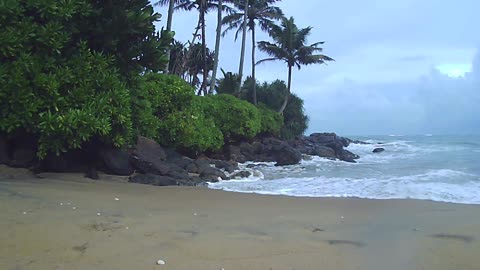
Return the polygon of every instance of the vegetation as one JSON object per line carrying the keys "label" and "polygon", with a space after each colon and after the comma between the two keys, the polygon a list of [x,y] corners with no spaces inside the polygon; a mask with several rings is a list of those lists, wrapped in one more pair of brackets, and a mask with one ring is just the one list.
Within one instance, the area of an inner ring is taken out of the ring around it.
{"label": "vegetation", "polygon": [[333,61],[333,59],[323,54],[314,54],[317,52],[321,52],[324,50],[318,46],[324,44],[324,42],[319,42],[309,45],[305,45],[307,38],[311,32],[312,28],[310,27],[299,29],[295,23],[293,17],[288,18],[290,19],[284,18],[280,27],[276,25],[271,28],[270,34],[275,43],[264,41],[259,42],[259,49],[264,52],[265,52],[273,57],[261,60],[259,63],[269,61],[280,60],[286,62],[288,69],[288,81],[287,92],[282,106],[279,111],[281,114],[285,110],[291,93],[292,69],[295,65],[299,70],[302,65],[319,64],[323,64],[327,61]]}
{"label": "vegetation", "polygon": [[[26,133],[37,140],[39,157],[83,147],[94,141],[118,147],[129,147],[139,135],[153,138],[163,145],[171,146],[193,154],[217,150],[227,143],[253,139],[259,136],[279,136],[287,139],[302,134],[307,127],[308,119],[303,110],[303,100],[290,93],[291,67],[333,60],[314,53],[322,51],[317,42],[307,47],[304,43],[312,28],[298,29],[292,19],[283,21],[282,26],[275,26],[274,22],[283,16],[280,9],[272,5],[280,0],[197,0],[193,1],[173,0],[160,0],[156,4],[168,7],[167,30],[156,31],[154,25],[161,17],[147,0],[96,1],[92,0],[62,1],[45,1],[22,0],[0,2],[0,132],[12,136],[18,132]],[[255,63],[255,26],[265,31],[269,29],[275,43],[259,42],[260,49],[272,55],[270,60],[281,59],[287,62],[289,69],[288,87],[282,80],[258,85],[253,64],[252,74],[241,87],[243,67],[239,67],[240,75],[222,70],[223,78],[216,80],[222,25],[240,32],[252,31],[252,63]],[[175,41],[172,24],[174,10],[198,11],[199,22],[191,41]],[[217,35],[214,51],[206,47],[205,13],[212,10],[217,10]],[[197,42],[198,31],[202,31],[201,42]]]}
{"label": "vegetation", "polygon": [[[223,24],[228,25],[224,32],[224,36],[229,30],[236,30],[235,39],[237,39],[239,32],[243,30],[245,20],[249,31],[251,31],[252,51],[252,70],[251,76],[254,81],[256,80],[255,70],[256,64],[255,54],[256,50],[256,26],[259,25],[262,31],[267,31],[274,25],[275,21],[279,20],[283,18],[283,13],[281,9],[271,5],[280,1],[278,0],[251,0],[246,2],[240,1],[236,2],[235,6],[240,12],[232,13],[223,19]],[[253,98],[253,104],[257,105],[256,92],[256,86],[254,83],[252,96]],[[246,36],[242,36],[242,43],[246,37]]]}

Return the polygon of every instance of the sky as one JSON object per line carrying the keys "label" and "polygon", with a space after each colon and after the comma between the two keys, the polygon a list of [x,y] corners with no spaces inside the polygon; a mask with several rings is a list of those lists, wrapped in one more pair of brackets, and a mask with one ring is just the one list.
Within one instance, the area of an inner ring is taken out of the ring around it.
{"label": "sky", "polygon": [[[299,27],[314,27],[307,43],[325,41],[324,53],[336,60],[326,65],[307,66],[293,72],[292,91],[305,100],[305,110],[310,119],[309,132],[335,132],[341,135],[480,134],[480,37],[478,33],[480,0],[339,0],[335,1],[317,0],[284,0],[278,4],[288,17],[293,15]],[[223,38],[220,53],[220,67],[227,71],[238,72],[241,41],[235,41],[233,32]],[[198,18],[197,13],[179,11],[174,14],[173,26],[178,40],[189,41]],[[261,81],[272,81],[276,79],[287,80],[287,68],[283,62],[270,63],[257,66],[257,79]],[[214,49],[216,20],[216,12],[207,15],[207,46]],[[247,39],[245,74],[250,75],[250,39]],[[166,7],[155,7],[164,16],[158,25],[158,29],[166,24]],[[257,40],[269,40],[268,35],[258,31]],[[257,52],[257,59],[268,57],[262,53]]]}

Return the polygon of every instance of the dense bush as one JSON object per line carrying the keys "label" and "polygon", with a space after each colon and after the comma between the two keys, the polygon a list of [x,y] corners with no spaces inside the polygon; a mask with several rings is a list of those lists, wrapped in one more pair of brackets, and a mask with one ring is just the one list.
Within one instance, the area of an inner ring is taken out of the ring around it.
{"label": "dense bush", "polygon": [[40,158],[51,152],[58,152],[80,147],[95,137],[106,144],[112,144],[119,147],[127,145],[135,134],[132,127],[132,112],[136,127],[146,123],[146,133],[154,134],[154,128],[159,126],[158,119],[153,118],[154,112],[147,108],[141,109],[142,103],[136,90],[141,83],[140,72],[160,70],[166,63],[165,53],[172,38],[172,33],[165,33],[162,37],[154,32],[154,22],[159,20],[160,15],[154,12],[148,0],[123,0],[115,1],[115,5],[110,1],[32,1],[0,1],[0,96],[0,132],[11,134],[17,131],[26,132],[34,137],[39,138],[38,147]]}
{"label": "dense bush", "polygon": [[259,111],[261,119],[261,128],[260,132],[265,135],[270,136],[279,136],[281,131],[284,124],[284,121],[283,116],[272,110],[262,103],[260,103],[257,107]]}
{"label": "dense bush", "polygon": [[202,103],[202,107],[206,116],[210,116],[214,119],[215,123],[220,129],[226,141],[233,141],[252,138],[258,134],[261,130],[261,121],[259,112],[255,106],[245,101],[238,99],[233,96],[226,94],[222,94],[218,95],[201,97],[199,99]]}
{"label": "dense bush", "polygon": [[[293,93],[290,93],[289,102],[283,114],[284,123],[280,132],[280,137],[284,139],[290,139],[303,134],[308,127],[308,118],[304,111],[303,104],[303,100]],[[285,95],[287,92],[287,87],[284,81],[278,80],[270,83],[257,84],[257,99],[259,103],[263,103],[270,109],[277,111],[281,108]],[[254,81],[250,78],[247,79],[242,87],[242,94],[241,98],[252,102],[252,88]]]}

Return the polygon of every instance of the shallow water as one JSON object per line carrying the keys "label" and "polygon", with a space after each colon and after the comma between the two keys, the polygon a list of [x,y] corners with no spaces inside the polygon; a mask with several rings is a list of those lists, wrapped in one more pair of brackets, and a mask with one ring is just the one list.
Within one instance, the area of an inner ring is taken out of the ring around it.
{"label": "shallow water", "polygon": [[[256,168],[258,175],[247,179],[222,182],[208,185],[212,188],[231,191],[296,196],[319,197],[353,197],[379,199],[410,198],[469,204],[480,204],[480,152],[480,136],[438,136],[432,135],[410,136],[393,135],[385,136],[351,137],[373,143],[369,145],[352,144],[347,149],[362,156],[355,164],[315,157],[298,165],[282,167],[276,167],[272,164]],[[375,147],[386,148],[384,153],[371,153]]]}

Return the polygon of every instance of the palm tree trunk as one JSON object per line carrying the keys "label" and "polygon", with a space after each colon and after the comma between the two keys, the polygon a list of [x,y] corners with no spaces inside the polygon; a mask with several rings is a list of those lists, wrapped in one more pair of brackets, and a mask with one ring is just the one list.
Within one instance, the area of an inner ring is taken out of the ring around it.
{"label": "palm tree trunk", "polygon": [[255,27],[252,27],[251,32],[252,30],[252,71],[253,89],[253,103],[256,107],[257,103],[256,82],[256,73],[255,75],[256,67],[255,56],[256,46],[255,31]]}
{"label": "palm tree trunk", "polygon": [[202,38],[202,51],[203,71],[203,80],[201,86],[201,91],[206,95],[208,94],[207,91],[208,78],[207,61],[206,38],[205,16],[206,8],[206,0],[202,0],[200,9],[201,15]]}
{"label": "palm tree trunk", "polygon": [[239,82],[237,86],[237,91],[238,95],[240,92],[243,76],[243,70],[245,54],[246,38],[247,24],[248,14],[249,0],[245,0],[244,17],[243,25],[242,42],[241,52],[239,70],[238,75],[239,73]]}
{"label": "palm tree trunk", "polygon": [[[170,32],[172,28],[172,26],[174,7],[175,2],[174,0],[170,0],[169,3],[168,11],[167,24],[167,28],[166,30]],[[167,73],[169,73],[170,57],[170,50],[168,50],[167,53]]]}
{"label": "palm tree trunk", "polygon": [[222,0],[218,0],[218,8],[217,21],[216,38],[215,49],[214,64],[210,87],[209,92],[209,94],[213,94],[215,87],[217,71],[218,67],[219,57],[220,44],[221,40],[222,19],[222,14],[223,2]]}
{"label": "palm tree trunk", "polygon": [[289,65],[288,70],[288,79],[287,92],[285,96],[284,102],[280,110],[279,111],[280,114],[284,114],[283,113],[288,103],[289,98],[291,91],[291,86],[292,70],[292,66]]}

